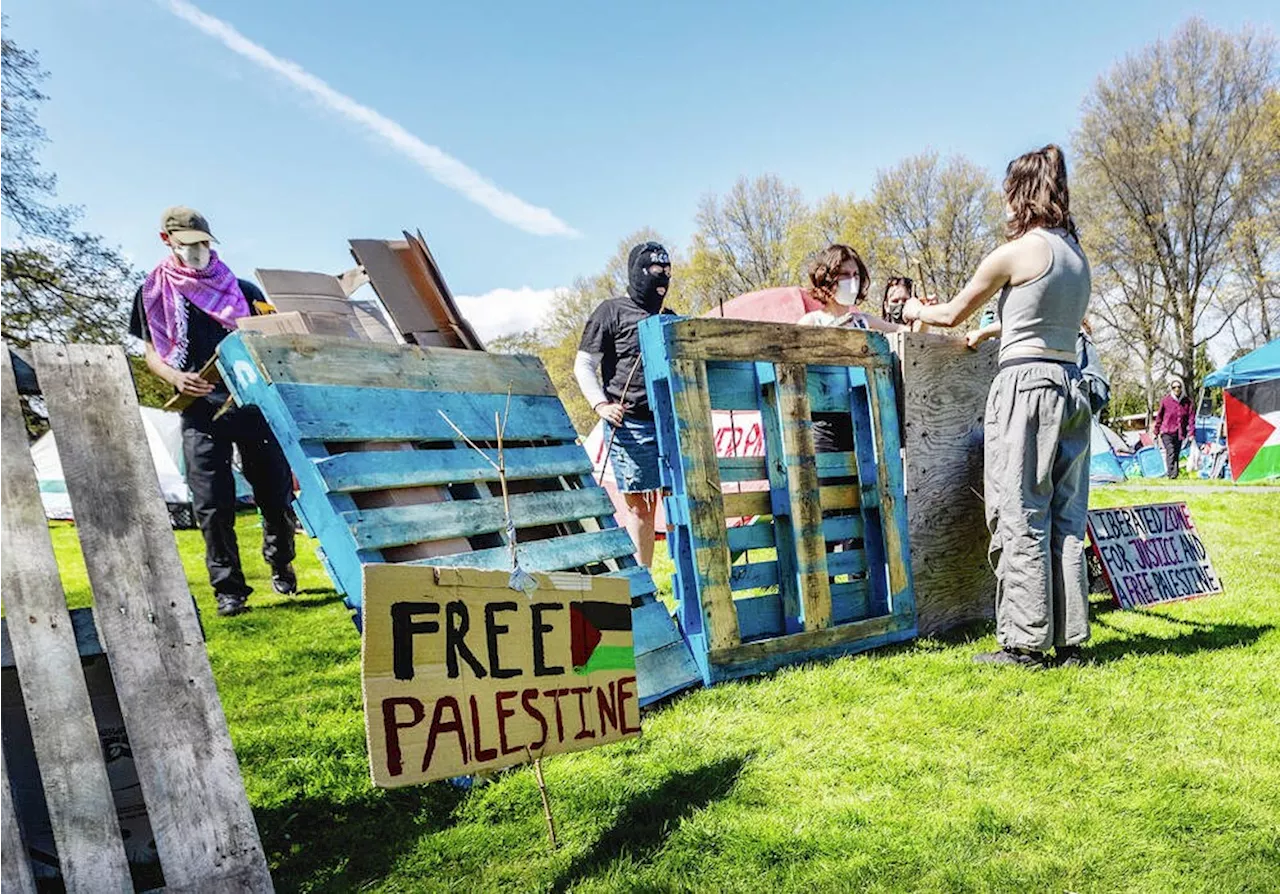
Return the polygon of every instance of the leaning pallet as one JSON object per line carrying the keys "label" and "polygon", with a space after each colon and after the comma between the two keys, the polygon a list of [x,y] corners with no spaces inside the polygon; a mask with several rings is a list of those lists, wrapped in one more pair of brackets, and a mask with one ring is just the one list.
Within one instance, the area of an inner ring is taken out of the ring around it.
{"label": "leaning pallet", "polygon": [[[271,891],[272,885],[215,686],[199,622],[157,483],[125,355],[119,347],[36,345],[35,366],[61,456],[94,603],[92,622],[68,611],[29,452],[12,369],[3,363],[3,588],[7,635],[30,731],[5,729],[4,890],[33,891],[31,867],[15,816],[46,814],[56,851],[56,863],[67,892],[135,890],[81,657],[93,629],[107,661],[128,740],[117,743],[132,755],[166,890]],[[29,741],[41,783],[43,805],[10,805],[18,786],[11,793],[9,774],[32,761],[13,750],[20,740]]]}
{"label": "leaning pallet", "polygon": [[[916,636],[916,626],[892,355],[885,337],[874,333],[719,319],[688,319],[654,316],[640,325],[645,374],[657,425],[670,538],[678,616],[706,684],[766,671],[797,661],[861,650]],[[759,411],[766,445],[764,457],[717,457],[711,413],[718,410]],[[853,451],[816,454],[812,414],[838,414],[853,425]],[[723,483],[759,482],[768,487],[726,494]],[[760,516],[757,524],[728,527],[727,521]]]}
{"label": "leaning pallet", "polygon": [[[510,569],[506,512],[498,473],[493,466],[497,422],[504,420],[504,459],[510,492],[510,512],[521,567],[528,571],[578,571],[625,579],[631,587],[637,675],[642,705],[690,686],[699,679],[688,649],[665,606],[656,599],[654,579],[633,558],[634,546],[627,532],[617,526],[608,494],[591,479],[592,466],[542,364],[536,358],[458,349],[380,344],[310,335],[274,336],[238,332],[220,343],[217,362],[236,402],[260,408],[291,464],[300,488],[295,505],[305,529],[320,542],[321,562],[359,620],[364,565],[389,562],[495,569]],[[445,488],[450,500],[371,504],[363,498],[425,488]],[[405,558],[405,546],[461,540],[469,551]],[[368,449],[394,443],[397,449]]]}

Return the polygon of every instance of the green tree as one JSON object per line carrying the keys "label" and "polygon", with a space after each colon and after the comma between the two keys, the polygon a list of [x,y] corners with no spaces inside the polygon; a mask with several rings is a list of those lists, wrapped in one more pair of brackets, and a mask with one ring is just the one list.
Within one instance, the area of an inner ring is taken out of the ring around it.
{"label": "green tree", "polygon": [[42,168],[37,151],[48,140],[37,119],[39,104],[48,99],[39,87],[47,77],[36,54],[20,47],[5,34],[0,51],[0,100],[3,106],[0,147],[0,211],[11,224],[0,258],[3,275],[3,339],[21,347],[36,341],[123,342],[130,299],[138,276],[126,259],[97,236],[75,230],[81,211],[77,208],[56,203],[56,176]]}
{"label": "green tree", "polygon": [[726,195],[708,194],[701,199],[696,217],[697,229],[691,242],[688,265],[682,270],[681,284],[687,296],[690,312],[701,312],[739,295],[764,288],[798,284],[803,273],[802,260],[788,247],[795,239],[794,230],[804,225],[809,211],[798,189],[788,185],[775,175],[769,174],[750,180],[741,177]]}
{"label": "green tree", "polygon": [[[1280,149],[1268,129],[1267,101],[1277,88],[1275,40],[1246,29],[1232,35],[1193,18],[1166,41],[1159,41],[1125,58],[1099,79],[1084,103],[1082,120],[1075,136],[1076,180],[1090,198],[1086,217],[1123,229],[1125,240],[1113,261],[1118,277],[1134,281],[1153,272],[1152,301],[1169,326],[1169,338],[1156,346],[1192,392],[1198,384],[1196,351],[1225,328],[1248,302],[1225,308],[1214,298],[1230,284],[1232,238],[1257,209],[1259,199],[1280,175]],[[1095,249],[1106,235],[1091,228],[1084,233],[1086,251]],[[1104,304],[1118,300],[1114,290],[1100,292]]]}
{"label": "green tree", "polygon": [[871,197],[879,227],[877,246],[889,255],[880,261],[884,268],[917,278],[922,270],[926,291],[946,301],[955,295],[972,275],[982,257],[997,246],[1003,217],[1001,195],[988,173],[963,156],[954,156],[944,161],[934,151],[907,158],[888,170],[878,173]]}

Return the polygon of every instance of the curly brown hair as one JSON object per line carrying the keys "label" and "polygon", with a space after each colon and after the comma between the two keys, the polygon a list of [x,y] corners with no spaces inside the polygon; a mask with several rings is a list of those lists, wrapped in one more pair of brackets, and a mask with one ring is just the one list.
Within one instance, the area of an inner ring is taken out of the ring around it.
{"label": "curly brown hair", "polygon": [[1062,228],[1078,239],[1076,227],[1070,214],[1068,181],[1064,154],[1057,144],[1051,144],[1020,156],[1009,163],[1003,185],[1004,195],[1011,212],[1006,228],[1006,235],[1010,240],[1019,238],[1035,227]]}
{"label": "curly brown hair", "polygon": [[808,277],[813,290],[825,304],[834,295],[843,267],[852,260],[858,270],[859,286],[857,302],[861,303],[865,298],[870,285],[867,267],[855,249],[843,244],[832,244],[817,254],[809,265]]}

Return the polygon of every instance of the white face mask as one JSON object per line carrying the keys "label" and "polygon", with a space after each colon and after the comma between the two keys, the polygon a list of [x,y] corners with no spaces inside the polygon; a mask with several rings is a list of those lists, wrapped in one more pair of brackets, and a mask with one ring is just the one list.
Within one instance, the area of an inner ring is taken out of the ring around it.
{"label": "white face mask", "polygon": [[859,277],[855,276],[850,279],[838,280],[837,287],[834,297],[836,302],[843,306],[851,306],[857,303],[860,289],[860,282]]}
{"label": "white face mask", "polygon": [[201,242],[188,245],[173,244],[171,248],[184,266],[197,270],[203,270],[210,263],[210,246],[208,242]]}

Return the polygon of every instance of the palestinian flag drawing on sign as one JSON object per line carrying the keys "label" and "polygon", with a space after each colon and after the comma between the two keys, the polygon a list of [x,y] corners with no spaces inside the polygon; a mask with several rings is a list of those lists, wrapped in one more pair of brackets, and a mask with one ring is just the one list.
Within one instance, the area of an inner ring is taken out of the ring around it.
{"label": "palestinian flag drawing on sign", "polygon": [[1280,380],[1273,379],[1225,389],[1225,414],[1230,465],[1234,479],[1238,482],[1247,482],[1280,476]]}
{"label": "palestinian flag drawing on sign", "polygon": [[629,605],[599,601],[581,601],[570,603],[571,652],[574,672],[581,675],[603,670],[634,670],[635,664],[633,644],[631,611]]}

